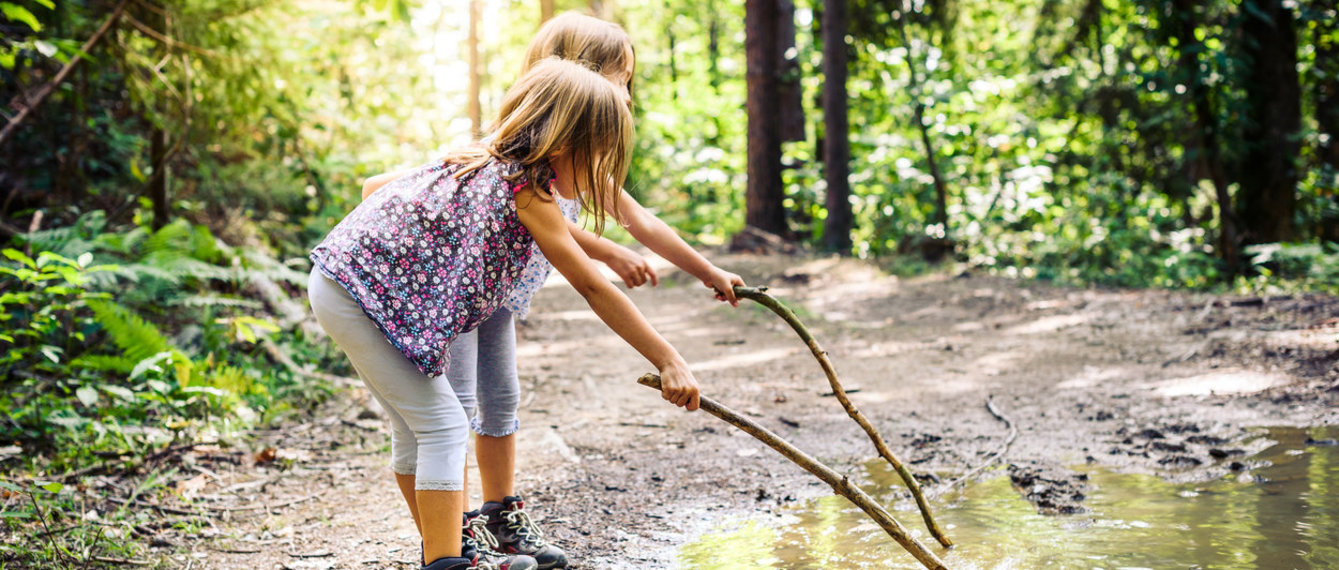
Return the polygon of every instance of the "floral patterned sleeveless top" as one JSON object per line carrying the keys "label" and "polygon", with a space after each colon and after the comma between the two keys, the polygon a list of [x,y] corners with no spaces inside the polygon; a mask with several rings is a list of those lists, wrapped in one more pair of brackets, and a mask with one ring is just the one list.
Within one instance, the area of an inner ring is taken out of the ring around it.
{"label": "floral patterned sleeveless top", "polygon": [[[426,375],[433,378],[446,371],[450,344],[457,335],[474,329],[505,301],[532,256],[533,238],[518,219],[513,195],[528,182],[522,178],[512,183],[503,178],[519,171],[519,166],[494,159],[460,180],[453,177],[459,166],[439,162],[420,167],[375,192],[341,221],[310,255],[317,268],[345,288],[392,344]],[[547,191],[551,176],[541,182]]]}
{"label": "floral patterned sleeveless top", "polygon": [[[528,314],[532,298],[543,285],[550,274],[553,267],[542,254],[537,244],[532,244],[532,251],[530,259],[518,280],[517,285],[502,306],[518,318],[525,318]],[[575,199],[567,199],[562,197],[555,192],[553,195],[565,218],[574,223],[578,222],[579,204]]]}

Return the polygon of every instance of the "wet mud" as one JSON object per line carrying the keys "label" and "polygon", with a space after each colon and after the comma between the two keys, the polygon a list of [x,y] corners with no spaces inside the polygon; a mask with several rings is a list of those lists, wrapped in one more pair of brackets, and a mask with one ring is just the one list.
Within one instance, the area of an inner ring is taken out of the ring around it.
{"label": "wet mud", "polygon": [[[829,354],[850,396],[940,506],[952,498],[935,490],[992,458],[1006,441],[1007,427],[984,406],[988,397],[1019,431],[1000,459],[960,489],[1007,474],[1013,502],[1048,517],[1092,517],[1090,468],[1184,483],[1254,472],[1251,458],[1269,444],[1252,435],[1255,427],[1339,425],[1339,299],[1316,295],[1281,298],[1245,298],[1173,292],[1066,288],[973,274],[939,274],[900,280],[860,261],[810,257],[719,255],[713,259],[792,306]],[[683,413],[634,381],[652,368],[600,323],[578,295],[558,282],[539,293],[518,345],[523,394],[517,482],[534,517],[581,568],[677,568],[686,565],[683,549],[726,520],[783,520],[797,505],[832,494],[829,488],[750,437],[703,413]],[[321,454],[289,460],[265,490],[275,505],[309,495],[313,498],[217,523],[207,539],[163,551],[196,568],[411,568],[419,540],[385,468],[385,428],[356,387],[327,414],[338,419],[327,430],[285,435],[278,448],[322,448]],[[890,501],[906,526],[920,524],[903,490],[866,474],[874,448],[836,402],[813,356],[784,323],[762,307],[743,302],[735,309],[715,302],[699,282],[658,262],[663,284],[629,293],[654,326],[687,357],[707,394],[755,420]],[[274,475],[263,467],[211,485],[223,486]]]}

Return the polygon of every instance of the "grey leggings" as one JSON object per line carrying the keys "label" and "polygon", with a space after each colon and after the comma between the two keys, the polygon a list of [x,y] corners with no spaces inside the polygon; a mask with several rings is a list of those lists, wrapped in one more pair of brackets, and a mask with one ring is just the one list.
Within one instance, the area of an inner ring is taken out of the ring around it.
{"label": "grey leggings", "polygon": [[468,417],[447,379],[427,377],[397,349],[393,346],[342,286],[327,277],[317,269],[309,277],[309,299],[318,322],[346,354],[371,393],[384,408],[390,420],[392,441],[391,469],[397,474],[416,475],[416,490],[463,491],[469,428]]}
{"label": "grey leggings", "polygon": [[499,309],[474,331],[461,335],[452,343],[449,355],[451,364],[447,373],[448,380],[467,416],[471,417],[474,430],[482,436],[503,437],[516,432],[519,426],[517,411],[519,400],[519,383],[516,366],[516,337],[512,313],[506,309]]}

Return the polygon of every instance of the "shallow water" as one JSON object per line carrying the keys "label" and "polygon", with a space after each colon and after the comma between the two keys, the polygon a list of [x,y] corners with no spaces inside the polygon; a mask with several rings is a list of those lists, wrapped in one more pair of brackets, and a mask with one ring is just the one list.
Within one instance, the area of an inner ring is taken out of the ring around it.
{"label": "shallow water", "polygon": [[[1308,436],[1318,440],[1339,438],[1339,427],[1307,429],[1261,428],[1259,436],[1277,442],[1245,462],[1258,467],[1242,475],[1233,474],[1217,481],[1174,485],[1154,476],[1117,474],[1099,470],[1085,470],[1089,475],[1088,514],[1049,516],[1038,515],[1003,475],[971,485],[956,496],[934,502],[935,515],[945,531],[959,546],[947,552],[936,550],[950,568],[1001,569],[1065,568],[1105,569],[1222,568],[1297,569],[1339,569],[1339,445],[1304,445]],[[680,564],[685,569],[918,568],[922,567],[854,506],[841,497],[831,496],[802,504],[777,519],[742,521],[724,525],[680,550]],[[926,544],[936,546],[914,510],[899,510],[893,514]],[[900,488],[900,480],[883,469],[872,469],[866,490]]]}

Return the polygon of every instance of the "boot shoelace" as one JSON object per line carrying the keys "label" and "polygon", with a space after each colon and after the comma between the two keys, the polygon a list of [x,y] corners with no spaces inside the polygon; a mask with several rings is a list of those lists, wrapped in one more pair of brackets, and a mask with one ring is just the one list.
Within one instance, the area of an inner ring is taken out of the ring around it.
{"label": "boot shoelace", "polygon": [[547,544],[542,531],[533,522],[524,510],[518,508],[514,508],[502,513],[508,524],[508,527],[514,530],[524,538],[528,539],[536,545],[541,547]]}
{"label": "boot shoelace", "polygon": [[[496,538],[486,527],[486,522],[484,517],[474,517],[468,522],[467,527],[471,532],[471,539],[475,544],[476,549],[490,553],[498,551],[499,544]],[[484,544],[479,544],[480,538]],[[485,563],[481,559],[480,564]]]}

